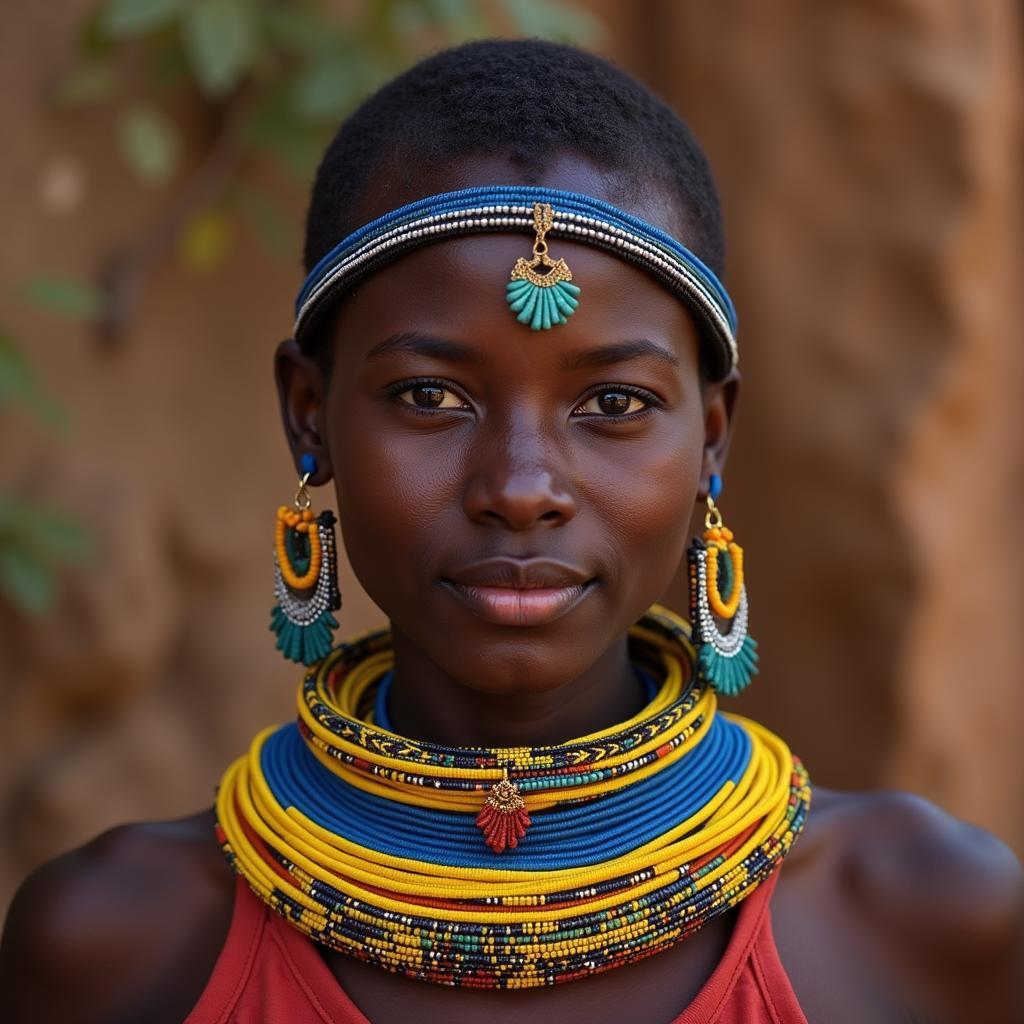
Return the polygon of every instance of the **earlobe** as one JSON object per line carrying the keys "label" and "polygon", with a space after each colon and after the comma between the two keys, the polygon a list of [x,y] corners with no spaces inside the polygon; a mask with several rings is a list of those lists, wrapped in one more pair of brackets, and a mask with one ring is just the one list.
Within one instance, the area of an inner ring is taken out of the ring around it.
{"label": "earlobe", "polygon": [[274,358],[274,369],[283,425],[298,473],[303,455],[311,455],[316,459],[317,471],[309,480],[310,485],[322,486],[332,478],[331,462],[323,428],[324,401],[326,388],[321,370],[315,361],[303,353],[294,339],[286,339],[277,346]]}
{"label": "earlobe", "polygon": [[707,385],[704,392],[704,411],[705,441],[702,459],[701,484],[697,499],[702,503],[707,496],[712,475],[722,477],[731,439],[735,408],[740,387],[739,372],[734,368],[722,382]]}

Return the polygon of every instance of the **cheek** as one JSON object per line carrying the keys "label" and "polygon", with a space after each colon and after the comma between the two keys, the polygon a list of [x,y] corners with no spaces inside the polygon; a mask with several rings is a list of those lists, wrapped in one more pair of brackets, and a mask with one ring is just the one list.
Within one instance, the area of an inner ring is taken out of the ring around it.
{"label": "cheek", "polygon": [[628,591],[627,601],[643,609],[662,594],[673,580],[689,540],[688,527],[699,482],[702,462],[703,418],[700,409],[681,415],[656,438],[645,439],[643,444],[622,446],[605,453],[601,463],[587,478],[604,482],[589,488],[584,501],[603,521],[605,535],[616,544],[615,558],[623,577],[612,582]]}
{"label": "cheek", "polygon": [[413,440],[406,431],[395,431],[393,417],[388,417],[378,402],[357,398],[332,401],[328,421],[328,434],[341,529],[351,566],[371,597],[378,601],[415,575],[415,567],[430,559],[431,537],[457,504],[457,482],[461,473],[458,449],[444,433],[418,433]]}

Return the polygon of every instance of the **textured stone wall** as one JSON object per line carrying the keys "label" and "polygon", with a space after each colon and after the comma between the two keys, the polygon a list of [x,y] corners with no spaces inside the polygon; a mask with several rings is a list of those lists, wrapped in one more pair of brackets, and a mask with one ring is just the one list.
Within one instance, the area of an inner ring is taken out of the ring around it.
{"label": "textured stone wall", "polygon": [[[1021,37],[1016,5],[1008,2],[663,3],[593,4],[610,25],[606,49],[662,92],[695,126],[721,183],[730,237],[729,283],[741,312],[745,393],[722,506],[748,551],[753,626],[761,642],[764,672],[739,708],[783,731],[819,781],[840,786],[908,785],[1024,848],[1022,774],[1013,733],[1024,716],[1021,571]],[[3,312],[74,419],[68,437],[52,437],[9,412],[0,413],[0,481],[5,489],[60,500],[92,524],[100,543],[97,560],[70,573],[58,613],[38,623],[0,609],[0,906],[30,866],[118,821],[187,813],[209,800],[218,772],[260,725],[290,717],[294,671],[274,656],[267,623],[272,512],[294,487],[269,373],[273,345],[287,331],[298,258],[275,261],[243,236],[225,270],[204,278],[161,263],[148,283],[136,327],[118,348],[103,347],[87,329],[53,324],[11,302]],[[0,12],[0,117],[6,129],[0,279],[12,286],[41,266],[90,273],[100,255],[138,235],[167,196],[141,190],[110,156],[111,125],[104,114],[46,115],[38,99],[62,64],[67,27],[80,5],[63,2]],[[345,628],[356,631],[380,620],[344,566]],[[52,184],[59,171],[79,182],[76,202],[54,203]]]}
{"label": "textured stone wall", "polygon": [[686,116],[707,148],[721,184],[731,247],[729,281],[740,312],[745,391],[722,506],[747,545],[753,626],[761,640],[764,670],[744,709],[780,728],[822,784],[909,787],[1024,847],[1024,777],[1014,733],[1024,715],[1022,613],[1022,478],[1021,125],[1021,30],[1018,5],[994,2],[734,2],[654,5],[623,29],[625,64],[639,68]]}

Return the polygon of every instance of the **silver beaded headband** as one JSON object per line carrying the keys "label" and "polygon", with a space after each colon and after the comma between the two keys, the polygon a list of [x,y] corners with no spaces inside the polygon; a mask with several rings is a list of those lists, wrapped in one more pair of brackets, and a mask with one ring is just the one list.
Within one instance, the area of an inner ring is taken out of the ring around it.
{"label": "silver beaded headband", "polygon": [[301,344],[336,298],[374,271],[410,249],[447,237],[499,231],[534,232],[533,260],[517,259],[506,287],[506,298],[517,320],[537,331],[565,323],[579,304],[580,289],[564,260],[548,257],[547,236],[582,241],[613,254],[649,272],[685,302],[697,320],[706,349],[710,377],[721,380],[737,363],[736,316],[731,300],[715,274],[691,252],[665,232],[601,200],[580,194],[525,186],[489,186],[438,194],[403,206],[351,233],[318,262],[306,279],[296,301],[295,337]]}

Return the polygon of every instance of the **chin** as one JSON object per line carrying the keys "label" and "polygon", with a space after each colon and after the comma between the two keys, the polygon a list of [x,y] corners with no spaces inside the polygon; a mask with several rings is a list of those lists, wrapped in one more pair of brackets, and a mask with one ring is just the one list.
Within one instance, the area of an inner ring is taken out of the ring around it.
{"label": "chin", "polygon": [[[537,642],[532,644],[522,639],[483,645],[471,653],[465,651],[461,657],[451,659],[451,664],[443,657],[437,661],[443,671],[467,689],[490,695],[501,696],[531,695],[552,692],[575,680],[589,668],[590,659],[580,662],[559,646]],[[445,652],[450,658],[452,652]]]}
{"label": "chin", "polygon": [[[539,694],[553,691],[578,679],[591,668],[620,630],[609,626],[618,621],[612,609],[603,608],[595,601],[543,626],[516,626],[496,625],[470,617],[431,632],[429,636],[421,629],[415,641],[444,673],[470,690],[494,695]],[[439,650],[437,637],[458,637],[458,644],[447,643]],[[633,620],[624,620],[623,631]]]}

